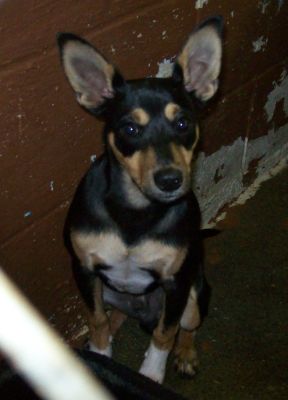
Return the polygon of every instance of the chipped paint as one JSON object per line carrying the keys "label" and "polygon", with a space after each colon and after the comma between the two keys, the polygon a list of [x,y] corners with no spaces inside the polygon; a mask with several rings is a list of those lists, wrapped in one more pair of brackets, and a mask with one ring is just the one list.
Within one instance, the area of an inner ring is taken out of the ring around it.
{"label": "chipped paint", "polygon": [[[259,160],[256,172],[256,176],[254,184],[255,192],[259,186],[258,183],[270,176],[273,169],[279,165],[283,166],[288,164],[288,123],[276,130],[271,129],[267,135],[248,141],[240,137],[229,146],[223,146],[216,152],[208,156],[201,152],[195,162],[193,181],[193,188],[200,204],[203,218],[203,226],[206,227],[214,220],[221,209],[226,205],[236,201],[247,189],[244,182],[245,174],[248,170],[247,166],[254,160]],[[246,152],[245,159],[245,164],[243,167],[243,153]],[[217,182],[214,181],[217,174]],[[251,189],[250,194],[254,193]]]}
{"label": "chipped paint", "polygon": [[264,107],[267,117],[267,121],[270,122],[273,118],[276,107],[276,104],[281,101],[284,100],[283,105],[284,103],[283,110],[286,116],[288,116],[288,77],[287,72],[288,71],[284,70],[283,71],[278,82],[274,81],[273,82],[273,89],[269,94],[267,98],[267,101]]}
{"label": "chipped paint", "polygon": [[[271,0],[260,0],[257,7],[261,9],[261,13],[265,14],[266,12],[267,7],[271,4]],[[284,0],[276,0],[278,5],[277,9],[277,13],[279,13],[281,9],[284,4]]]}
{"label": "chipped paint", "polygon": [[261,13],[264,14],[265,14],[266,10],[266,9],[269,5],[271,0],[261,0],[260,2],[259,0],[258,7],[259,8],[261,9]]}
{"label": "chipped paint", "polygon": [[90,159],[91,163],[95,162],[97,157],[96,154],[94,154],[90,156]]}
{"label": "chipped paint", "polygon": [[[88,334],[89,330],[88,326],[85,324],[71,339],[73,341],[77,340]],[[77,316],[77,319],[79,319],[78,317],[80,316]],[[81,315],[80,318],[82,318]]]}
{"label": "chipped paint", "polygon": [[254,53],[262,51],[264,52],[266,49],[268,42],[268,38],[265,38],[263,35],[256,40],[253,43],[252,41],[253,51]]}
{"label": "chipped paint", "polygon": [[163,31],[162,32],[162,40],[165,40],[167,37],[167,31],[165,30]]}
{"label": "chipped paint", "polygon": [[245,204],[245,202],[254,196],[260,187],[262,183],[268,180],[279,173],[285,168],[287,167],[287,164],[288,160],[284,158],[277,164],[273,168],[262,174],[258,176],[255,180],[248,188],[243,191],[236,201],[231,204],[231,207],[237,205],[241,205]]}
{"label": "chipped paint", "polygon": [[158,63],[158,71],[156,75],[157,78],[166,78],[171,76],[174,64],[173,60],[174,60],[175,57],[171,57],[173,58],[164,58],[162,62]]}
{"label": "chipped paint", "polygon": [[54,191],[54,181],[52,181],[54,180],[50,181],[49,185],[50,189],[50,191]]}
{"label": "chipped paint", "polygon": [[279,12],[284,3],[284,0],[277,0],[278,2],[278,12]]}
{"label": "chipped paint", "polygon": [[200,9],[204,7],[204,5],[207,5],[208,4],[208,0],[197,0],[195,5],[195,9]]}
{"label": "chipped paint", "polygon": [[23,215],[25,219],[26,218],[33,216],[32,215],[32,211],[25,211]]}

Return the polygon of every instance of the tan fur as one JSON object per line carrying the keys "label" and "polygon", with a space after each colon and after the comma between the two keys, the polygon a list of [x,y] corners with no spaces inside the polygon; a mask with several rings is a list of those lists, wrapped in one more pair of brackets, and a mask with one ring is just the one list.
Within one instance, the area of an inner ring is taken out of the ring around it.
{"label": "tan fur", "polygon": [[136,123],[142,126],[144,126],[148,124],[150,120],[150,117],[148,113],[142,108],[135,108],[131,113],[132,118],[133,118]]}
{"label": "tan fur", "polygon": [[172,122],[175,118],[180,109],[180,106],[174,103],[171,102],[167,104],[164,109],[164,114],[167,119]]}
{"label": "tan fur", "polygon": [[138,209],[146,207],[150,204],[150,200],[146,197],[130,176],[127,171],[124,170],[123,177],[123,185],[127,203],[131,205],[135,208]]}
{"label": "tan fur", "polygon": [[138,267],[154,270],[165,280],[175,274],[181,266],[187,253],[186,247],[176,247],[167,245],[152,239],[148,239],[141,242],[135,246],[128,247],[115,232],[104,232],[99,234],[91,233],[88,234],[75,231],[71,235],[71,239],[74,250],[82,265],[92,269],[95,265],[100,264],[115,266],[128,264],[132,260]]}
{"label": "tan fur", "polygon": [[120,328],[121,326],[127,318],[127,315],[126,315],[117,309],[113,309],[110,314],[109,316],[110,326],[110,331],[112,336],[114,337],[117,332]]}
{"label": "tan fur", "polygon": [[171,143],[170,147],[173,155],[174,163],[181,168],[182,171],[186,171],[187,174],[190,174],[191,166],[194,150],[198,142],[199,138],[199,128],[197,124],[195,131],[196,131],[196,137],[194,142],[191,148],[187,150],[184,146],[180,145],[176,145],[175,143]]}
{"label": "tan fur", "polygon": [[126,247],[119,237],[114,233],[109,232],[97,234],[93,233],[88,234],[75,231],[72,231],[71,236],[72,245],[74,250],[82,265],[91,269],[98,264],[104,264],[106,263],[111,265],[116,264],[119,259],[123,259],[128,256],[128,251]]}
{"label": "tan fur", "polygon": [[132,156],[126,157],[118,150],[115,144],[115,140],[114,133],[110,132],[108,135],[108,141],[116,157],[121,165],[125,168],[128,173],[142,190],[151,178],[151,171],[155,168],[156,164],[156,157],[155,152],[152,147],[148,147],[146,150],[134,152]]}
{"label": "tan fur", "polygon": [[[189,91],[195,90],[197,96],[204,101],[206,101],[214,95],[218,87],[215,83],[216,82],[220,72],[222,52],[221,40],[212,27],[208,26],[193,33],[188,39],[182,51],[178,57],[177,61],[183,70],[185,87]],[[200,80],[191,84],[193,77],[190,73],[189,62],[191,55],[195,54],[195,50],[200,47],[205,48],[206,45],[213,54],[213,60],[211,60],[207,70]]]}
{"label": "tan fur", "polygon": [[195,289],[192,287],[190,291],[186,306],[182,315],[180,322],[180,326],[185,329],[188,330],[193,330],[197,328],[200,324],[200,314],[198,305],[197,300],[197,295]]}
{"label": "tan fur", "polygon": [[91,92],[91,89],[87,83],[76,72],[71,61],[74,58],[82,59],[94,64],[97,69],[103,74],[107,85],[105,95],[107,97],[111,97],[113,93],[112,85],[112,81],[114,73],[114,68],[111,64],[107,63],[105,59],[91,47],[83,43],[70,41],[65,46],[65,50],[63,53],[63,66],[69,81],[71,85],[77,94],[77,99],[79,103],[85,107],[90,108],[97,106],[103,101],[99,93]]}
{"label": "tan fur", "polygon": [[158,325],[153,332],[152,343],[160,350],[166,350],[170,351],[173,347],[175,340],[176,335],[179,328],[179,324],[175,325],[169,327],[169,328],[165,329],[163,322],[164,320],[164,312],[158,324]]}
{"label": "tan fur", "polygon": [[177,144],[171,142],[170,147],[173,157],[174,162],[176,166],[180,167],[182,171],[187,173],[188,174],[190,173],[192,157],[193,153],[191,149],[187,150],[184,146],[180,145],[175,145]]}
{"label": "tan fur", "polygon": [[108,316],[105,312],[102,300],[102,283],[98,277],[96,280],[94,295],[95,303],[95,310],[93,313],[89,313],[88,324],[89,325],[90,337],[91,342],[100,350],[104,350],[109,346],[110,328]]}
{"label": "tan fur", "polygon": [[175,358],[175,364],[178,371],[183,374],[194,376],[196,372],[195,369],[199,364],[198,360],[197,353],[195,346],[195,332],[189,331],[183,330],[185,329],[180,328],[174,350]]}
{"label": "tan fur", "polygon": [[159,241],[149,239],[131,249],[133,256],[139,254],[143,253],[140,262],[148,266],[146,267],[155,271],[160,275],[162,279],[166,279],[170,277],[176,273],[180,268],[186,256],[187,252],[186,247],[176,247],[163,244]]}
{"label": "tan fur", "polygon": [[195,375],[195,368],[198,364],[197,353],[194,342],[196,330],[200,324],[200,315],[199,308],[197,302],[197,295],[196,290],[192,287],[190,290],[189,296],[183,313],[180,322],[180,329],[178,335],[177,340],[174,351],[175,355],[175,364],[179,372],[192,376]]}

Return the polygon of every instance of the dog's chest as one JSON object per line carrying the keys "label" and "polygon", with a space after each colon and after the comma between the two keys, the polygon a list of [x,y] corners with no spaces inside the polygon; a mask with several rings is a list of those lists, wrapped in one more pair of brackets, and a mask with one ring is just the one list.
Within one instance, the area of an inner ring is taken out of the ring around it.
{"label": "dog's chest", "polygon": [[128,246],[117,233],[111,232],[107,232],[98,234],[92,233],[87,234],[85,233],[73,232],[71,236],[73,247],[82,265],[91,269],[97,268],[97,265],[104,265],[109,268],[100,271],[113,285],[117,290],[132,293],[141,293],[155,280],[149,271],[155,271],[163,279],[168,279],[177,272],[181,265],[186,254],[186,248],[170,246],[157,240],[149,239],[145,239],[136,245]]}

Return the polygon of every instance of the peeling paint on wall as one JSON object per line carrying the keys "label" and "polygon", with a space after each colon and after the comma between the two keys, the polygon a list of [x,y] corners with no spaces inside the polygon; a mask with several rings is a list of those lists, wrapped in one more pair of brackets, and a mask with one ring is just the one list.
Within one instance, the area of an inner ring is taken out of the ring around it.
{"label": "peeling paint on wall", "polygon": [[265,51],[268,42],[268,38],[264,38],[264,36],[261,36],[256,40],[252,42],[253,50],[253,52],[257,53],[255,52]]}
{"label": "peeling paint on wall", "polygon": [[[271,0],[261,0],[260,2],[259,0],[258,6],[261,10],[261,13],[265,14],[266,12],[267,7],[271,4]],[[284,4],[284,0],[274,0],[278,5],[277,9],[277,13],[279,12]]]}
{"label": "peeling paint on wall", "polygon": [[274,81],[273,84],[274,88],[273,89],[269,94],[267,98],[267,101],[264,107],[265,110],[267,115],[267,120],[268,122],[272,120],[275,111],[276,105],[279,101],[284,100],[284,105],[283,110],[286,116],[288,116],[288,77],[287,72],[288,71],[284,70],[283,71],[278,82]]}
{"label": "peeling paint on wall", "polygon": [[[229,146],[224,146],[214,153],[208,156],[201,152],[195,162],[193,182],[193,188],[200,204],[203,218],[203,226],[208,227],[211,220],[215,219],[218,213],[225,205],[230,204],[242,194],[247,189],[244,182],[245,172],[242,168],[242,157],[245,146],[245,140],[240,137],[234,143]],[[288,123],[276,130],[273,129],[266,135],[248,142],[246,152],[246,167],[254,160],[259,160],[256,171],[256,175],[255,182],[260,182],[263,176],[270,176],[270,171],[278,165],[288,165]]]}
{"label": "peeling paint on wall", "polygon": [[266,10],[266,9],[269,5],[271,0],[261,0],[260,2],[259,0],[258,6],[261,10],[261,13],[265,14]]}
{"label": "peeling paint on wall", "polygon": [[197,0],[195,5],[195,9],[200,9],[204,7],[204,5],[207,5],[208,4],[208,0]]}
{"label": "peeling paint on wall", "polygon": [[157,78],[166,78],[171,76],[174,64],[173,60],[174,60],[175,57],[171,57],[173,58],[164,58],[164,60],[162,62],[158,63],[158,71],[156,75]]}
{"label": "peeling paint on wall", "polygon": [[284,0],[277,0],[278,2],[278,12],[279,12],[284,3]]}
{"label": "peeling paint on wall", "polygon": [[90,162],[93,163],[95,162],[97,158],[96,154],[92,154],[90,157]]}

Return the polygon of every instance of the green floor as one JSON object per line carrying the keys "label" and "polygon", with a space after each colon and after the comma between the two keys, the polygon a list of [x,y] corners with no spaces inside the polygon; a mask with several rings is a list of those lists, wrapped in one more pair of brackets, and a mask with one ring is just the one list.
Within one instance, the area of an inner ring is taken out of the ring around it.
{"label": "green floor", "polygon": [[[223,399],[227,400],[250,399],[288,399],[288,169],[276,177],[263,184],[257,194],[243,206],[230,209],[227,219],[218,226],[224,230],[222,234],[206,241],[207,250],[206,273],[213,290],[209,314],[198,333],[198,343],[200,362],[199,372],[193,380],[182,379],[174,373],[172,358],[169,362],[165,385],[182,394],[188,399]],[[133,368],[138,369],[150,338],[142,333],[134,321],[128,321],[120,331],[115,341],[115,359]]]}

